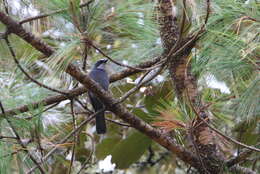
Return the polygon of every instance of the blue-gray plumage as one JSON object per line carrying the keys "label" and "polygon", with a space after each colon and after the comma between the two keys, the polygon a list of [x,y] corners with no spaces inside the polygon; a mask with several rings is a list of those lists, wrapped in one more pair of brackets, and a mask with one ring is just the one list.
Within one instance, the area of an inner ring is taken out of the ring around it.
{"label": "blue-gray plumage", "polygon": [[[98,61],[97,61],[90,72],[89,76],[101,86],[104,90],[108,90],[109,84],[109,78],[105,68],[105,65],[107,61],[107,59],[102,59]],[[96,115],[96,130],[98,134],[102,134],[106,133],[106,126],[104,114],[104,111]],[[89,92],[90,101],[95,111],[97,112],[102,109],[104,108],[104,106],[103,104],[93,93]]]}

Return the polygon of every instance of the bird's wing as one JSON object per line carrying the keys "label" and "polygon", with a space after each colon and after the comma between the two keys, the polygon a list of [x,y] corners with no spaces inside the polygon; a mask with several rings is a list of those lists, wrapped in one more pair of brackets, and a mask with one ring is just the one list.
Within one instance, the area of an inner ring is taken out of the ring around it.
{"label": "bird's wing", "polygon": [[108,90],[109,83],[109,79],[107,73],[105,71],[97,69],[98,70],[92,70],[89,75],[90,75],[90,77],[100,85],[101,85],[101,86],[104,90]]}

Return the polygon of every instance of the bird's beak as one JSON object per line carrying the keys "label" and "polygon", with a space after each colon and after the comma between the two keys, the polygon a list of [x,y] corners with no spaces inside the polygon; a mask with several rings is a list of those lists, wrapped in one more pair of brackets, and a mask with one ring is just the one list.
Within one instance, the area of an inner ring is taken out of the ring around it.
{"label": "bird's beak", "polygon": [[108,59],[106,59],[105,58],[104,63],[107,63],[108,61]]}

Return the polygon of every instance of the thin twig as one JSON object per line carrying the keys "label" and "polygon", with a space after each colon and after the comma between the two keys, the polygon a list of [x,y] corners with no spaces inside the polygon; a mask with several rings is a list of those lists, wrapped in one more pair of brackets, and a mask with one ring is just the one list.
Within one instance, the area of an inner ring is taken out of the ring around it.
{"label": "thin twig", "polygon": [[[49,13],[36,16],[32,17],[30,17],[19,22],[21,24],[28,23],[26,22],[31,22],[31,21],[43,18],[56,14],[61,13],[68,10],[70,8],[65,8],[63,9],[57,10]],[[94,1],[92,0],[89,1],[80,5],[79,7],[81,8],[87,6]]]}
{"label": "thin twig", "polygon": [[229,169],[232,173],[239,174],[257,174],[257,173],[253,171],[249,168],[242,167],[238,165],[236,165],[234,166]]}
{"label": "thin twig", "polygon": [[91,141],[91,152],[88,158],[89,159],[85,159],[87,160],[82,164],[82,166],[78,172],[77,174],[80,174],[82,170],[86,168],[87,165],[91,159],[94,152],[94,147],[95,149],[94,142],[94,138],[89,134],[85,132],[84,132],[86,135],[90,137]]}
{"label": "thin twig", "polygon": [[[70,162],[69,170],[68,174],[72,173],[71,172],[72,167],[73,165],[75,153],[75,150],[77,142],[77,134],[75,134],[74,137],[74,141],[72,150],[72,154]],[[74,112],[74,103],[72,98],[70,103],[71,111],[73,126],[73,130],[76,130],[77,129],[77,125]]]}
{"label": "thin twig", "polygon": [[127,92],[124,96],[120,97],[120,98],[117,104],[122,102],[126,99],[131,95],[137,91],[139,89],[145,84],[148,82],[149,82],[153,79],[159,74],[160,74],[164,67],[165,66],[161,66],[157,71],[158,72],[156,72],[144,81],[142,81],[149,73],[149,71],[145,74],[144,75],[141,79],[138,85]]}
{"label": "thin twig", "polygon": [[209,18],[210,10],[210,0],[207,0],[206,3],[207,4],[206,15],[204,23],[204,27],[203,25],[204,28],[207,23]]}
{"label": "thin twig", "polygon": [[5,118],[12,130],[17,140],[17,141],[23,149],[26,153],[27,151],[27,153],[31,160],[35,163],[37,169],[38,168],[42,174],[45,174],[45,171],[44,170],[33,156],[27,148],[26,146],[21,139],[20,135],[18,133],[12,123],[9,119],[9,118],[5,116],[5,111],[1,101],[0,102],[0,106],[1,110],[4,115]]}
{"label": "thin twig", "polygon": [[[91,89],[91,91],[98,95],[102,99],[103,99],[106,105],[110,107],[109,110],[113,110],[114,113],[125,121],[132,125],[137,129],[145,134],[172,152],[176,154],[179,158],[197,168],[198,162],[197,158],[193,154],[186,150],[181,146],[176,144],[174,140],[170,136],[162,134],[159,131],[143,121],[125,109],[122,105],[114,106],[112,105],[117,101],[109,94],[103,91],[101,87],[97,84],[90,78],[80,71],[80,69],[72,64],[69,64],[66,70],[67,74],[68,73],[80,82],[86,87]],[[54,53],[53,49],[30,33],[25,31],[23,27],[21,27],[13,20],[8,16],[7,16],[0,11],[0,21],[9,27],[11,27],[13,33],[14,33],[23,39],[30,44],[35,48],[43,53],[48,56]],[[23,34],[31,34],[30,37],[23,37]],[[132,70],[131,73],[138,71],[136,70]],[[15,22],[12,24],[8,23],[10,22]],[[13,28],[17,26],[19,28]]]}
{"label": "thin twig", "polygon": [[128,127],[133,127],[131,125],[127,124],[126,124],[112,120],[113,119],[106,118],[106,120],[110,122],[121,126]]}
{"label": "thin twig", "polygon": [[221,132],[217,129],[208,124],[207,121],[205,121],[199,114],[200,119],[212,130],[220,135],[227,140],[232,142],[233,143],[248,149],[258,152],[260,152],[260,149],[257,148],[252,146],[247,145],[238,141],[231,137],[227,136]]}
{"label": "thin twig", "polygon": [[87,44],[85,42],[84,46],[83,55],[83,62],[82,67],[83,71],[86,71],[86,68],[88,56],[88,51],[89,49]]}
{"label": "thin twig", "polygon": [[20,64],[16,57],[15,53],[12,47],[10,41],[9,43],[8,35],[5,39],[6,43],[13,58],[18,67],[26,76],[28,78],[33,82],[40,86],[41,87],[43,87],[49,90],[65,95],[69,95],[67,93],[53,88],[46,85],[36,80],[29,75],[23,68]]}
{"label": "thin twig", "polygon": [[159,66],[161,66],[161,64],[157,64],[151,67],[147,68],[140,68],[127,65],[119,62],[115,60],[106,54],[100,49],[96,46],[95,47],[94,43],[86,38],[83,39],[85,43],[89,44],[91,46],[95,49],[101,54],[112,62],[116,64],[117,65],[124,67],[128,67],[127,68],[141,71],[145,71],[154,69],[158,67]]}
{"label": "thin twig", "polygon": [[[45,161],[56,151],[56,149],[59,147],[58,144],[62,144],[66,142],[70,137],[74,135],[86,124],[90,121],[98,114],[104,111],[104,109],[101,110],[89,116],[89,118],[85,120],[79,125],[78,126],[77,128],[72,131],[65,137],[51,150],[42,158],[44,162]],[[27,172],[27,174],[31,174],[36,168],[36,166],[32,168],[31,168],[29,172]],[[39,163],[42,164],[42,162]]]}
{"label": "thin twig", "polygon": [[8,2],[7,4],[6,0],[3,0],[3,2],[5,10],[6,13],[9,14],[8,6]]}
{"label": "thin twig", "polygon": [[17,137],[9,136],[4,136],[0,135],[0,139],[17,139]]}
{"label": "thin twig", "polygon": [[6,157],[14,155],[22,151],[24,151],[24,149],[20,149],[18,150],[17,150],[13,152],[6,154],[2,156],[0,156],[0,159],[3,160],[3,158],[7,158]]}
{"label": "thin twig", "polygon": [[[186,90],[186,94],[188,97],[189,103],[193,111],[201,121],[207,125],[207,127],[208,127],[212,130],[220,135],[227,140],[232,142],[233,143],[248,149],[258,152],[260,152],[260,149],[257,148],[252,146],[247,145],[236,140],[231,137],[227,136],[221,132],[217,129],[213,127],[210,125],[209,124],[205,119],[201,117],[197,110],[195,108],[188,93],[188,89],[186,87],[185,92]],[[187,67],[189,66],[190,62],[191,59],[189,59],[186,65],[185,72],[185,79],[187,79]]]}
{"label": "thin twig", "polygon": [[248,150],[247,148],[247,150],[241,153],[237,156],[233,158],[228,160],[226,163],[227,166],[230,167],[234,165],[239,163],[240,162],[244,160],[252,154],[253,152],[252,150]]}
{"label": "thin twig", "polygon": [[22,118],[20,117],[16,117],[14,118],[20,119],[24,119],[29,120],[47,111],[53,108],[59,104],[61,102],[57,102],[59,103],[56,103],[48,107],[39,113],[33,115],[33,116],[23,118],[25,117]]}
{"label": "thin twig", "polygon": [[[29,111],[29,109],[35,109],[41,106],[45,106],[53,104],[66,100],[70,98],[73,98],[87,92],[87,89],[83,86],[82,86],[75,89],[69,90],[66,92],[71,95],[70,96],[60,95],[58,95],[47,97],[44,99],[38,102],[34,102],[27,105],[25,105],[12,109],[6,110],[6,114],[7,116],[11,116],[15,115]],[[124,78],[140,72],[139,70],[126,69],[122,71],[111,75],[110,78],[110,83],[111,83],[115,82]],[[156,57],[158,58],[152,60],[141,63],[135,67],[148,67],[152,66],[157,63],[162,59],[160,57]],[[78,102],[77,98],[74,99]],[[3,114],[0,114],[0,118],[2,115]]]}
{"label": "thin twig", "polygon": [[86,105],[87,104],[82,103],[79,99],[75,97],[74,100],[78,103],[79,103],[81,107],[89,113],[92,114],[93,112],[89,109],[88,108]]}

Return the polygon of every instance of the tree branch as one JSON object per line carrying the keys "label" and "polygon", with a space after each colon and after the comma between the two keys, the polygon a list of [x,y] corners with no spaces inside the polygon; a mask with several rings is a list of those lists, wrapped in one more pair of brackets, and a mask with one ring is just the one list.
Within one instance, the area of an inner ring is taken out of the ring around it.
{"label": "tree branch", "polygon": [[[77,67],[70,63],[65,71],[72,76],[81,83],[88,89],[92,92],[96,94],[104,103],[108,110],[112,111],[116,115],[126,122],[158,143],[170,151],[174,153],[181,159],[185,162],[198,169],[200,165],[197,158],[191,153],[182,147],[177,145],[174,139],[167,135],[163,134],[160,130],[156,129],[131,113],[124,107],[120,104],[115,105],[118,101],[112,98],[112,97],[109,93],[105,91],[95,82],[87,75],[84,73]],[[23,27],[2,12],[0,12],[0,19],[8,28],[10,32],[14,33],[20,37],[47,56],[49,56],[54,53],[54,50],[45,43],[41,41],[41,40],[25,30]],[[137,71],[136,69],[132,71]]]}
{"label": "tree branch", "polygon": [[241,153],[237,156],[227,161],[226,164],[229,168],[230,167],[243,161],[253,153],[253,150],[247,149],[245,151]]}
{"label": "tree branch", "polygon": [[186,162],[190,164],[194,167],[197,168],[199,164],[198,159],[185,149],[175,143],[175,140],[173,139],[169,136],[164,134],[150,125],[145,122],[131,113],[124,107],[120,104],[115,104],[119,102],[117,101],[119,100],[114,99],[109,92],[105,91],[95,82],[87,75],[81,72],[79,68],[70,66],[68,68],[71,76],[72,76],[81,83],[87,88],[97,95],[103,102],[107,108],[109,110],[126,122],[130,124],[130,125],[146,135],[161,145],[177,155],[179,158]]}
{"label": "tree branch", "polygon": [[238,165],[232,167],[231,166],[230,171],[235,173],[236,174],[257,174],[257,173],[248,168],[242,167]]}
{"label": "tree branch", "polygon": [[[85,120],[79,124],[77,128],[73,130],[57,144],[62,144],[64,143],[70,138],[78,132],[78,131],[82,129],[84,125],[85,125],[89,122],[98,114],[103,111],[105,110],[101,110],[91,115]],[[40,166],[44,161],[45,163],[47,159],[55,152],[58,147],[58,145],[57,145],[52,149],[43,157],[41,162],[39,162]],[[28,174],[32,173],[37,167],[38,166],[36,166],[32,168],[26,173]]]}
{"label": "tree branch", "polygon": [[[29,109],[35,109],[41,106],[46,106],[63,101],[69,99],[69,97],[73,98],[74,97],[81,95],[87,92],[87,89],[83,86],[71,90],[65,91],[70,96],[62,95],[58,95],[47,97],[44,99],[38,102],[35,102],[25,105],[12,109],[6,110],[6,114],[7,116],[11,116],[15,115],[29,111]],[[141,72],[141,71],[133,69],[125,69],[120,72],[112,74],[110,77],[110,83],[116,82],[116,81],[124,79],[124,78],[135,74]],[[153,65],[158,62],[161,58],[162,57],[157,57],[157,58],[141,63],[135,67],[145,68]],[[0,117],[4,116],[2,115],[4,114],[0,114]]]}
{"label": "tree branch", "polygon": [[[64,8],[64,9],[57,10],[46,14],[42,14],[37,16],[31,17],[28,18],[21,21],[20,24],[25,24],[23,23],[31,22],[31,21],[43,18],[56,14],[61,13],[67,10],[68,10],[68,8]],[[85,3],[81,4],[80,4],[79,8],[82,8],[89,5],[89,4],[93,2],[93,0],[91,0]]]}
{"label": "tree branch", "polygon": [[5,111],[1,101],[0,102],[0,106],[2,113],[3,115],[4,113],[4,117],[8,123],[15,136],[17,141],[23,149],[28,155],[33,162],[34,163],[36,164],[36,168],[38,168],[42,174],[46,173],[45,172],[44,170],[37,161],[28,149],[26,145],[23,142],[21,138],[16,129],[12,123],[9,119],[9,118],[5,116]]}

